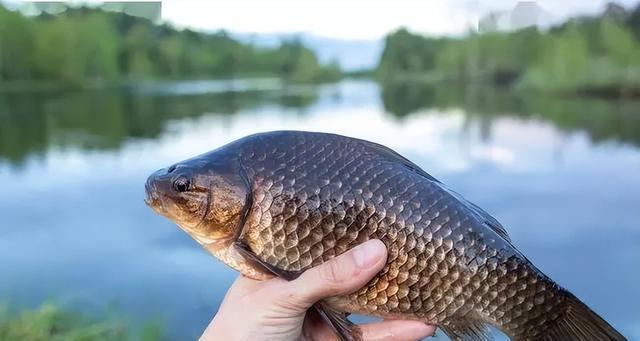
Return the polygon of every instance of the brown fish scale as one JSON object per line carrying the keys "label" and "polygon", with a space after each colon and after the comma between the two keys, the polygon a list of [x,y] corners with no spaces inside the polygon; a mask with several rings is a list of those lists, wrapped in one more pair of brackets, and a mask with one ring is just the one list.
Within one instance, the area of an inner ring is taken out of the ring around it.
{"label": "brown fish scale", "polygon": [[261,259],[272,265],[287,271],[301,271],[320,264],[371,238],[381,239],[388,247],[388,262],[378,276],[360,290],[350,295],[329,300],[338,310],[382,316],[423,320],[444,326],[478,322],[489,322],[500,327],[515,339],[535,339],[542,325],[559,317],[564,311],[559,308],[564,298],[554,283],[535,268],[508,242],[498,235],[463,202],[439,183],[429,179],[404,164],[397,154],[365,141],[317,136],[310,140],[304,134],[292,134],[276,139],[261,135],[239,146],[242,163],[251,182],[253,201],[243,232],[243,239]]}

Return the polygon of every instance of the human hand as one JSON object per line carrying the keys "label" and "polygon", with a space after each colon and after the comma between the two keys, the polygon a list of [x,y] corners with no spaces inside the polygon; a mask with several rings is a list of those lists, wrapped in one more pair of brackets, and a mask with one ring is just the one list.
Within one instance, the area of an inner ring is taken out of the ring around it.
{"label": "human hand", "polygon": [[[314,310],[307,311],[316,302],[327,297],[351,293],[362,287],[382,269],[386,261],[387,251],[383,243],[378,240],[371,240],[343,254],[305,272],[295,280],[288,282],[279,278],[259,282],[240,275],[228,292],[218,312],[201,337],[199,341],[230,340],[337,340],[337,336]],[[387,321],[361,325],[363,339],[367,341],[382,340],[417,340],[434,334],[436,328],[419,321]]]}

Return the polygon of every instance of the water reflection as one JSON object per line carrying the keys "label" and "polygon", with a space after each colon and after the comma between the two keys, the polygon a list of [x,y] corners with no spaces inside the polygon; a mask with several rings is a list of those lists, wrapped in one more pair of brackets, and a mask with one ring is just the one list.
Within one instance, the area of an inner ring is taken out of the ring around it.
{"label": "water reflection", "polygon": [[[593,307],[630,338],[640,338],[639,276],[635,270],[640,268],[640,210],[640,155],[632,129],[635,117],[617,109],[635,105],[622,103],[584,104],[587,114],[573,113],[575,120],[538,109],[523,113],[509,103],[526,103],[523,99],[505,98],[493,107],[470,100],[453,103],[438,99],[437,91],[423,104],[420,90],[393,90],[368,82],[349,82],[317,88],[283,86],[252,91],[171,95],[165,88],[161,91],[138,88],[49,94],[4,95],[0,127],[1,149],[0,174],[0,213],[3,218],[0,230],[0,299],[17,306],[33,306],[49,298],[89,311],[111,304],[130,315],[132,323],[159,315],[173,339],[191,339],[205,326],[236,274],[213,259],[171,223],[153,213],[142,203],[144,179],[151,171],[254,132],[279,129],[298,129],[333,132],[376,141],[394,148],[497,217],[507,227],[515,243],[538,266]],[[479,95],[475,101],[494,102]]]}
{"label": "water reflection", "polygon": [[286,107],[301,108],[313,103],[316,98],[315,92],[298,90],[260,81],[253,83],[230,84],[226,87],[219,83],[178,83],[146,84],[132,88],[44,93],[0,94],[0,157],[19,165],[27,156],[41,155],[51,148],[117,149],[127,140],[133,138],[154,138],[164,131],[168,122],[195,118],[205,114],[230,115],[240,110],[257,106],[274,105]]}
{"label": "water reflection", "polygon": [[[256,80],[145,83],[116,89],[39,93],[0,94],[0,158],[18,165],[28,156],[41,155],[50,148],[117,149],[129,138],[155,138],[167,128],[167,122],[199,117],[205,114],[232,115],[240,110],[271,105],[279,107],[304,109],[318,101],[318,89],[310,86],[288,86],[274,79]],[[501,117],[510,117],[546,121],[565,131],[585,131],[594,142],[612,140],[640,145],[640,101],[613,101],[594,99],[535,95],[527,96],[489,87],[463,89],[451,85],[435,86],[420,83],[394,83],[381,86],[381,98],[385,111],[403,119],[413,113],[429,110],[438,111],[460,108],[466,119],[476,121],[482,126],[484,139],[488,139],[493,121]]]}
{"label": "water reflection", "polygon": [[475,86],[464,88],[448,85],[435,86],[423,83],[393,83],[382,86],[382,96],[385,110],[400,117],[404,117],[419,110],[431,108],[437,110],[451,108],[459,108],[464,110],[469,119],[480,120],[488,130],[492,122],[500,117],[515,117],[521,119],[536,119],[549,122],[564,131],[585,131],[590,135],[591,139],[598,142],[610,139],[640,145],[640,116],[636,114],[640,111],[640,100],[616,101],[586,97],[580,98],[546,95],[537,93],[531,94],[513,92],[506,88],[496,88],[488,86]]}

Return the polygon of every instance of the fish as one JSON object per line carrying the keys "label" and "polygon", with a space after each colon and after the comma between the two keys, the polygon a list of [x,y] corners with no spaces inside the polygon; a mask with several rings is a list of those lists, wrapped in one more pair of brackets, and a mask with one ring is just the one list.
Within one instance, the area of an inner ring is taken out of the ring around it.
{"label": "fish", "polygon": [[385,267],[362,288],[351,294],[326,298],[314,306],[341,340],[361,340],[359,328],[348,320],[348,314],[360,314],[389,319],[419,320],[439,327],[452,340],[492,340],[491,328],[497,328],[513,340],[626,340],[619,332],[571,293],[556,283],[535,266],[515,247],[503,225],[483,209],[467,200],[400,154],[380,144],[335,134],[299,131],[273,131],[246,136],[214,150],[159,170],[150,175],[145,184],[146,202],[155,211],[173,221],[212,255],[249,278],[264,280],[275,277],[293,280],[306,270],[329,260],[370,239],[380,239],[389,251]]}

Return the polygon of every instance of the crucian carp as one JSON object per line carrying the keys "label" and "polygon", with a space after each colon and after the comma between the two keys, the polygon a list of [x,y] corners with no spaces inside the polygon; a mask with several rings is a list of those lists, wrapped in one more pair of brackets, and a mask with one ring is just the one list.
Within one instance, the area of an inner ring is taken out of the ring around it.
{"label": "crucian carp", "polygon": [[623,336],[577,298],[538,269],[515,247],[503,226],[488,213],[450,189],[412,162],[390,149],[371,142],[332,134],[290,131],[277,131],[247,136],[210,152],[175,164],[151,174],[146,183],[146,201],[154,210],[175,222],[210,253],[244,275],[256,279],[265,279],[278,276],[290,281],[306,270],[330,259],[369,239],[380,239],[388,249],[387,263],[380,273],[365,286],[352,294],[328,298],[315,305],[342,340],[357,340],[360,336],[358,328],[347,320],[347,314],[356,313],[385,318],[420,320],[438,326],[453,340],[490,340],[489,326],[495,326],[514,340],[626,340]]}

